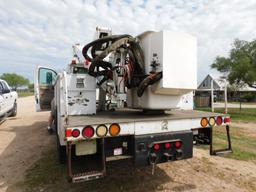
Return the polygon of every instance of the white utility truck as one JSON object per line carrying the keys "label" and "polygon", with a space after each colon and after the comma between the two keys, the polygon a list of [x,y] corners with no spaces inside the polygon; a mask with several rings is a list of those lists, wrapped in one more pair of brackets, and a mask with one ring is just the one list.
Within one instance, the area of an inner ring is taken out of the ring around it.
{"label": "white utility truck", "polygon": [[[57,74],[53,69],[39,66],[35,74],[35,94],[37,111],[51,109],[54,119],[53,127],[55,128],[57,137],[57,148],[60,162],[67,162],[69,180],[73,182],[85,181],[100,178],[106,175],[106,162],[124,159],[130,159],[136,167],[152,165],[152,173],[156,164],[183,159],[192,158],[193,154],[193,143],[198,142],[210,145],[210,154],[216,154],[220,152],[232,152],[229,134],[230,117],[226,115],[193,110],[193,91],[197,86],[197,41],[195,37],[187,34],[168,31],[153,32],[149,31],[135,37],[128,35],[112,35],[111,29],[103,28],[96,28],[96,40],[82,47],[78,44],[73,46],[73,59],[68,65],[66,70]],[[212,149],[212,128],[216,125],[226,125],[228,144],[227,149],[217,151]],[[74,168],[79,167],[79,172]],[[96,164],[95,169],[92,163]],[[82,167],[86,170],[81,171]]]}
{"label": "white utility truck", "polygon": [[4,120],[6,118],[4,117],[12,116],[12,117],[16,116],[17,112],[17,100],[18,96],[16,91],[12,91],[7,82],[1,79],[0,80],[0,121]]}

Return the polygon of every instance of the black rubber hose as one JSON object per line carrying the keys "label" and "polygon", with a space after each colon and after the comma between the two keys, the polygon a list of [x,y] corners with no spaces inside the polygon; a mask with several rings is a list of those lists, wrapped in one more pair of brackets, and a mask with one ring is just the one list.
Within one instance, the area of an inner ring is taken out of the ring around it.
{"label": "black rubber hose", "polygon": [[[103,60],[109,53],[116,50],[121,46],[127,43],[127,42],[131,36],[127,35],[117,35],[115,36],[110,36],[99,39],[92,42],[86,45],[83,49],[83,54],[85,58],[91,61],[91,64],[89,68],[89,74],[95,77],[103,75],[106,76],[112,69],[112,64]],[[96,50],[100,50],[102,51],[99,56],[95,54]],[[92,58],[87,54],[89,49],[91,49],[91,52]],[[102,71],[98,71],[101,66],[103,69]],[[104,80],[108,80],[105,76]],[[95,71],[96,68],[96,73]]]}
{"label": "black rubber hose", "polygon": [[[96,56],[95,51],[96,51],[96,47],[98,48],[102,48],[102,46],[105,42],[106,44],[106,45],[104,49],[102,50],[104,50],[111,44],[119,39],[126,37],[130,37],[132,36],[128,35],[124,34],[126,35],[117,35],[107,36],[96,40],[84,46],[82,53],[85,58],[86,59],[91,62]],[[91,58],[88,54],[88,51],[91,49]],[[93,48],[94,46],[95,48]]]}
{"label": "black rubber hose", "polygon": [[158,73],[151,75],[147,77],[142,81],[141,82],[139,86],[138,85],[137,93],[138,97],[141,97],[148,86],[153,84],[160,80],[162,77],[162,72],[158,72]]}
{"label": "black rubber hose", "polygon": [[[107,36],[96,40],[88,44],[83,48],[82,52],[84,57],[91,62],[89,69],[89,74],[95,77],[99,76],[103,76],[103,78],[99,84],[101,84],[105,81],[111,78],[112,70],[114,70],[111,63],[102,60],[110,53],[116,51],[121,47],[127,49],[129,57],[131,61],[133,70],[130,76],[130,81],[126,83],[126,87],[129,88],[138,87],[137,93],[140,98],[148,86],[158,81],[162,78],[162,72],[152,74],[145,78],[145,75],[143,69],[145,65],[144,62],[144,57],[142,49],[136,39],[129,35],[113,35],[111,36]],[[101,54],[96,54],[96,51],[101,51]],[[104,70],[99,71],[100,66]],[[91,56],[88,55],[89,50],[91,54]]]}
{"label": "black rubber hose", "polygon": [[[112,70],[112,66],[111,63],[105,61],[99,60],[94,60],[91,64],[89,68],[89,72],[88,70],[89,75],[96,77],[102,75],[104,75],[108,71]],[[97,70],[95,73],[95,69],[99,69],[99,67],[101,67],[105,70],[99,71]]]}

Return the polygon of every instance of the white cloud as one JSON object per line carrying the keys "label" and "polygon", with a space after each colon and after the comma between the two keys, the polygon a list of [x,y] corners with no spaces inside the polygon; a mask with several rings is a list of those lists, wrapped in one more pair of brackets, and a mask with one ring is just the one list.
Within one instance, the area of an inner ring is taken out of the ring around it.
{"label": "white cloud", "polygon": [[18,72],[33,80],[33,72],[36,64],[47,64],[56,68],[64,68],[72,56],[72,52],[71,48],[72,44],[79,42],[84,45],[93,38],[96,26],[102,26],[111,27],[114,33],[128,33],[134,35],[138,34],[146,30],[161,30],[166,29],[185,32],[195,35],[198,39],[198,73],[201,80],[209,71],[209,66],[217,55],[227,55],[234,38],[238,38],[248,40],[255,38],[256,30],[256,2],[252,0],[245,1],[241,0],[226,0],[228,1],[214,0],[185,1],[177,0],[151,0],[147,1],[141,0],[130,0],[124,1],[114,0],[110,1],[104,0],[76,0],[72,1],[62,0],[42,0],[38,1],[30,0],[26,0],[20,1],[16,0],[0,0],[0,54],[1,58],[0,67],[0,74],[4,72]]}

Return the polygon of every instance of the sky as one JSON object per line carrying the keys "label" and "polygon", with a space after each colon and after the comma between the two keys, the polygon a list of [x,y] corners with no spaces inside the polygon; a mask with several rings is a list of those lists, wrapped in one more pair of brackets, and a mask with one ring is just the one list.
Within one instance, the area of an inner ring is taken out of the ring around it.
{"label": "sky", "polygon": [[256,38],[256,0],[164,0],[127,0],[123,1],[115,0],[6,0],[0,0],[0,74],[14,72],[20,74],[33,81],[35,68],[38,65],[49,66],[58,70],[66,68],[72,57],[72,45],[76,43],[84,45],[93,40],[95,29],[98,26],[111,28],[114,34],[130,34],[135,36],[147,30],[153,30],[157,31],[168,30],[188,33],[197,37],[198,41],[198,82],[202,80],[208,73],[218,73],[210,69],[210,65],[213,63],[216,56],[227,56],[233,42],[235,38],[249,41]]}

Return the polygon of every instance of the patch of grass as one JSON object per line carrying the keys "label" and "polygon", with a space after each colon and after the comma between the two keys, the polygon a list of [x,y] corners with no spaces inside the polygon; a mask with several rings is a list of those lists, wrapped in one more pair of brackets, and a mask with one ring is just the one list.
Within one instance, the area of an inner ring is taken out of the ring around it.
{"label": "patch of grass", "polygon": [[[228,110],[228,114],[231,116],[232,120],[239,121],[237,120],[247,121],[251,121],[256,122],[256,109],[252,108],[243,108],[242,107],[241,112],[239,108],[229,108]],[[203,111],[207,111],[207,112],[211,111],[211,108],[196,108],[195,110]],[[216,108],[215,111],[217,113],[224,113],[224,108]]]}
{"label": "patch of grass", "polygon": [[18,92],[18,97],[25,97],[34,95],[34,93],[32,92]]}
{"label": "patch of grass", "polygon": [[96,191],[94,192],[109,191],[113,192],[126,191],[139,191],[137,192],[146,191],[155,191],[160,189],[164,183],[170,182],[169,176],[162,170],[157,167],[156,174],[153,176],[151,173],[152,169],[149,167],[143,169],[133,169],[132,161],[128,161],[110,162],[107,166],[107,176],[101,179],[91,181],[87,182],[77,183],[68,183],[67,178],[67,170],[66,165],[61,165],[58,163],[55,150],[51,150],[46,153],[42,154],[42,158],[39,160],[26,171],[25,178],[22,182],[18,183],[17,186],[23,189],[27,192],[36,192],[40,191],[55,192],[61,192],[66,191],[71,192]]}
{"label": "patch of grass", "polygon": [[55,151],[50,151],[47,153],[43,153],[42,155],[43,157],[30,167],[26,172],[25,177],[25,181],[18,183],[17,185],[25,188],[25,191],[48,191],[44,189],[48,187],[47,186],[55,183],[62,179],[65,175],[66,171],[65,173],[66,168],[65,166],[60,164],[57,162],[56,153]]}
{"label": "patch of grass", "polygon": [[[240,128],[232,127],[230,130],[231,138],[233,153],[224,154],[224,157],[240,160],[246,160],[244,161],[252,160],[256,160],[256,137],[249,135]],[[226,132],[224,127],[219,128],[217,129],[215,128],[213,132],[213,143],[214,149],[223,149],[228,147]],[[209,150],[209,146],[203,145],[200,148]]]}
{"label": "patch of grass", "polygon": [[239,120],[244,121],[252,122],[256,121],[256,114],[254,115],[240,114],[230,114],[232,119],[232,120],[239,121]]}
{"label": "patch of grass", "polygon": [[[242,106],[245,105],[256,105],[256,102],[242,102],[241,104]],[[232,102],[234,101],[230,102],[230,101],[227,103],[232,104],[239,104],[240,106],[240,102]],[[217,103],[226,103],[222,101],[220,102]]]}

